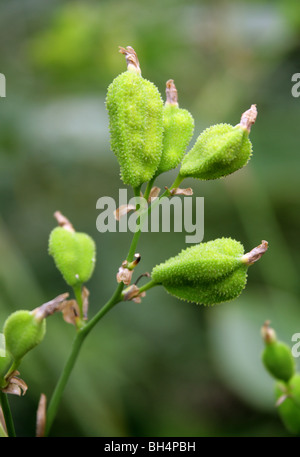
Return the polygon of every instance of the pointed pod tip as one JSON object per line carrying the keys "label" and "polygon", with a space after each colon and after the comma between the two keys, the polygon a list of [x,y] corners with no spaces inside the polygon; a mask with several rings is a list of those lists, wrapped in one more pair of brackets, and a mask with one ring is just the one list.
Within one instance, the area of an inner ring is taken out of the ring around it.
{"label": "pointed pod tip", "polygon": [[276,333],[274,329],[270,327],[270,322],[268,319],[263,325],[261,329],[261,334],[263,341],[267,344],[273,343],[277,341]]}
{"label": "pointed pod tip", "polygon": [[178,106],[178,95],[176,87],[173,79],[169,79],[166,83],[166,104],[169,105]]}
{"label": "pointed pod tip", "polygon": [[71,232],[75,232],[75,230],[72,224],[60,211],[56,211],[54,214],[54,218],[55,218],[59,226]]}
{"label": "pointed pod tip", "polygon": [[127,46],[126,48],[119,46],[119,52],[125,56],[127,65],[127,69],[128,71],[132,71],[138,74],[141,74],[141,71],[139,61],[137,55],[135,51],[131,46]]}
{"label": "pointed pod tip", "polygon": [[255,123],[258,113],[257,109],[256,104],[252,104],[250,108],[242,114],[240,122],[240,126],[248,131],[248,133],[250,133],[252,125]]}
{"label": "pointed pod tip", "polygon": [[260,245],[256,247],[249,252],[242,256],[242,262],[250,266],[260,259],[267,250],[269,245],[267,241],[263,240]]}

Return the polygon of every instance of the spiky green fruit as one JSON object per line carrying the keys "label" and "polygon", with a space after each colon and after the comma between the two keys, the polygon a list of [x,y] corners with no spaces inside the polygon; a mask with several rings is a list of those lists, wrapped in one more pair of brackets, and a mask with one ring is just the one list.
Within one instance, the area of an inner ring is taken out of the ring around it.
{"label": "spiky green fruit", "polygon": [[274,329],[270,327],[270,322],[266,321],[263,326],[261,330],[263,340],[265,344],[264,350],[262,352],[262,361],[264,365],[267,370],[275,379],[285,381],[283,382],[288,382],[291,377],[295,375],[295,361],[290,347],[286,344],[278,340]]}
{"label": "spiky green fruit", "polygon": [[80,284],[87,282],[90,278],[94,270],[96,255],[96,248],[93,240],[88,234],[68,230],[63,227],[57,227],[51,231],[49,239],[49,253],[53,258],[57,267],[67,284],[73,287]]}
{"label": "spiky green fruit", "polygon": [[288,385],[281,381],[278,381],[275,385],[275,398],[279,403],[277,407],[279,415],[282,421],[289,432],[295,435],[300,435],[300,374],[295,374],[288,383]]}
{"label": "spiky green fruit", "polygon": [[272,376],[278,380],[282,380],[286,382],[295,374],[295,361],[292,355],[291,348],[283,342],[278,341],[274,341],[266,344],[262,354],[262,360],[265,367]]}
{"label": "spiky green fruit", "polygon": [[44,337],[46,329],[46,323],[45,319],[37,319],[34,314],[26,310],[20,310],[11,314],[6,320],[4,324],[3,332],[5,336],[6,344],[6,349],[12,356],[15,361],[19,361],[23,358],[25,354],[39,344]]}
{"label": "spiky green fruit", "polygon": [[205,180],[217,179],[233,173],[247,164],[252,154],[252,145],[249,139],[250,129],[256,118],[257,112],[254,104],[252,107],[242,115],[240,124],[234,126],[227,124],[217,124],[207,129],[201,133],[192,149],[186,155],[183,159],[180,174],[182,178],[190,177]]}
{"label": "spiky green fruit", "polygon": [[153,268],[151,276],[154,281],[163,285],[166,290],[173,295],[181,299],[199,304],[210,305],[230,300],[237,297],[242,291],[246,284],[248,264],[243,261],[244,248],[240,243],[229,238],[222,238],[193,246],[181,251],[178,255]]}
{"label": "spiky green fruit", "polygon": [[178,166],[182,159],[188,145],[192,137],[194,129],[194,120],[191,114],[185,109],[179,108],[177,97],[177,91],[173,80],[168,80],[166,89],[167,99],[163,109],[163,125],[164,129],[163,140],[163,150],[159,166],[156,175],[166,172]]}
{"label": "spiky green fruit", "polygon": [[148,181],[154,176],[160,162],[162,151],[163,127],[163,103],[160,93],[154,84],[141,76],[137,56],[132,48],[128,47],[119,49],[126,55],[128,70],[117,76],[107,89],[106,106],[108,111],[111,140],[111,147],[117,158],[120,165],[121,177],[124,183],[135,188]]}

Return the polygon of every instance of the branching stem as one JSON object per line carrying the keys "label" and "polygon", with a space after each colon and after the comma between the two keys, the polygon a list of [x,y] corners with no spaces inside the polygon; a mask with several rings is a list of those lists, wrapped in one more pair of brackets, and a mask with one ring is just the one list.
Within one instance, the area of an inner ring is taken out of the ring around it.
{"label": "branching stem", "polygon": [[[87,336],[94,327],[107,313],[110,310],[123,299],[122,294],[124,286],[123,282],[119,283],[112,296],[108,301],[86,325],[79,329],[74,339],[71,351],[52,396],[47,410],[45,435],[48,436],[54,420],[66,385],[74,367],[82,345]],[[135,232],[127,257],[127,262],[132,262],[141,233],[141,228]],[[143,292],[157,285],[158,285],[155,281],[151,281],[140,288],[140,292]],[[154,182],[153,178],[148,184],[145,192],[144,197],[147,201]],[[177,188],[183,178],[179,175],[174,182],[170,189]],[[166,196],[169,196],[169,190],[167,190],[154,202],[159,202],[160,199]],[[136,197],[140,197],[140,187],[134,189],[134,193]],[[148,207],[148,212],[150,213],[153,206],[153,204]],[[139,224],[139,217],[136,223]],[[75,294],[78,295],[79,291]]]}

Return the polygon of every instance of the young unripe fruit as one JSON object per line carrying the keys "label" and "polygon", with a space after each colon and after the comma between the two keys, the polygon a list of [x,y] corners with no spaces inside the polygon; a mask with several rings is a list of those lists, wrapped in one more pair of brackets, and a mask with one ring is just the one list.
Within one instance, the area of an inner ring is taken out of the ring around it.
{"label": "young unripe fruit", "polygon": [[12,356],[15,361],[20,361],[27,352],[32,349],[40,343],[45,335],[46,327],[46,323],[45,319],[37,319],[33,313],[25,310],[20,310],[11,314],[7,319],[4,324],[3,332],[5,336],[6,344],[6,349]]}
{"label": "young unripe fruit", "polygon": [[250,109],[243,114],[239,125],[233,126],[226,124],[221,124],[215,125],[205,130],[198,138],[192,149],[187,153],[182,162],[180,173],[182,178],[190,177],[205,180],[221,178],[234,172],[246,165],[250,158],[252,153],[252,145],[249,139],[249,135],[251,126],[255,121],[257,113],[255,105],[252,105]]}
{"label": "young unripe fruit", "polygon": [[[277,402],[279,399],[279,405],[277,406],[279,415],[285,426],[289,432],[296,435],[300,435],[300,375],[298,373],[292,377],[288,383],[288,386],[284,383],[280,381],[277,382],[275,386],[275,395]],[[286,391],[286,397],[281,402],[280,399],[284,396]]]}
{"label": "young unripe fruit", "polygon": [[121,171],[121,177],[124,183],[135,188],[151,179],[158,167],[162,152],[163,122],[163,102],[159,92],[155,85],[142,77],[137,56],[131,47],[119,49],[126,57],[128,69],[117,77],[110,85],[107,93],[106,104],[109,115],[109,119],[111,138],[111,147],[119,162]]}
{"label": "young unripe fruit", "polygon": [[[194,302],[198,304],[211,305],[234,299],[241,293],[246,284],[248,266],[253,263],[253,258],[250,260],[249,254],[244,255],[244,247],[238,242],[229,238],[222,238],[205,243],[201,243],[181,251],[181,253],[154,268],[151,275],[153,280],[157,283],[162,284],[169,293],[183,300]],[[266,244],[263,252],[268,248]]]}
{"label": "young unripe fruit", "polygon": [[294,375],[295,371],[295,362],[292,355],[291,350],[284,342],[277,342],[267,344],[263,352],[262,356],[262,360],[265,367],[272,376],[277,379],[282,380],[286,382]]}
{"label": "young unripe fruit", "polygon": [[166,86],[166,92],[167,98],[163,110],[163,125],[164,129],[163,142],[163,149],[160,163],[156,175],[166,172],[178,166],[182,159],[186,149],[192,137],[194,129],[194,120],[191,114],[187,110],[179,108],[177,97],[177,91],[173,80],[168,80]]}
{"label": "young unripe fruit", "polygon": [[0,389],[6,385],[6,381],[4,379],[5,376],[9,370],[13,362],[13,359],[11,355],[7,349],[3,358],[1,355],[0,360]]}
{"label": "young unripe fruit", "polygon": [[273,329],[269,328],[269,322],[266,322],[262,329],[262,335],[265,343],[265,347],[262,353],[262,360],[265,367],[270,374],[275,378],[284,382],[288,382],[295,373],[295,361],[292,354],[290,347],[281,341],[277,341],[276,335]]}
{"label": "young unripe fruit", "polygon": [[96,251],[95,244],[92,238],[88,234],[76,232],[74,229],[67,229],[65,224],[64,226],[53,228],[49,238],[49,253],[54,259],[56,266],[61,273],[67,284],[73,287],[80,284],[87,282],[90,278],[94,270],[95,265]]}

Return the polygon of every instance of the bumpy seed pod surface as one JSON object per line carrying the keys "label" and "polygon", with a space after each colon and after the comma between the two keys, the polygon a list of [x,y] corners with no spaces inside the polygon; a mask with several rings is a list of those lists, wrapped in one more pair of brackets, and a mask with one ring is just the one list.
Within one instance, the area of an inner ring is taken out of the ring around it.
{"label": "bumpy seed pod surface", "polygon": [[193,246],[184,250],[180,254],[153,268],[151,276],[154,281],[163,285],[168,292],[177,297],[184,300],[206,305],[211,305],[230,300],[237,297],[242,291],[246,285],[248,265],[242,261],[244,250],[243,246],[238,242],[229,238],[221,238],[208,242]]}
{"label": "bumpy seed pod surface", "polygon": [[[288,391],[289,393],[285,399],[277,407],[279,415],[285,426],[289,432],[296,435],[300,435],[300,375],[296,373],[290,380],[288,384]],[[278,381],[275,386],[275,397],[278,401],[284,394],[287,390],[287,386],[282,381]]]}
{"label": "bumpy seed pod surface", "polygon": [[57,227],[51,231],[49,239],[49,253],[54,259],[56,266],[64,278],[67,284],[73,287],[86,282],[90,279],[95,267],[96,249],[93,239],[88,235],[84,233],[70,231],[62,227]]}
{"label": "bumpy seed pod surface", "polygon": [[141,76],[136,54],[132,48],[128,47],[125,51],[122,47],[121,50],[127,58],[131,58],[128,70],[115,78],[108,88],[106,102],[108,112],[111,138],[111,147],[117,158],[120,165],[121,177],[124,183],[133,187],[137,187],[151,179],[158,168],[162,152],[163,124],[163,102],[160,93],[154,84]]}
{"label": "bumpy seed pod surface", "polygon": [[177,91],[173,80],[168,80],[166,89],[167,99],[163,109],[163,125],[164,129],[163,140],[163,149],[160,163],[156,174],[158,175],[177,167],[181,161],[188,145],[192,137],[194,129],[194,120],[191,114],[186,110],[179,107],[177,99]]}
{"label": "bumpy seed pod surface", "polygon": [[44,318],[42,321],[36,319],[34,315],[30,312],[25,310],[19,310],[10,315],[5,322],[3,330],[5,337],[7,351],[11,354],[15,361],[21,360],[25,354],[39,344],[42,340],[45,334],[46,328],[46,322]]}
{"label": "bumpy seed pod surface", "polygon": [[252,105],[252,107],[242,115],[240,124],[234,126],[227,124],[217,124],[205,130],[198,138],[192,149],[187,153],[182,162],[180,173],[181,177],[191,177],[206,180],[217,179],[235,172],[247,164],[252,154],[252,145],[249,136],[251,126],[255,121],[257,113],[255,105]]}
{"label": "bumpy seed pod surface", "polygon": [[267,343],[263,351],[262,356],[262,360],[265,367],[272,376],[278,380],[282,380],[286,382],[295,374],[295,362],[290,349],[289,346],[282,342],[278,341],[272,341],[274,342]]}
{"label": "bumpy seed pod surface", "polygon": [[5,386],[6,384],[5,380],[4,379],[5,376],[9,370],[13,362],[13,360],[12,356],[9,352],[7,349],[4,357],[1,356],[0,359],[0,388]]}

